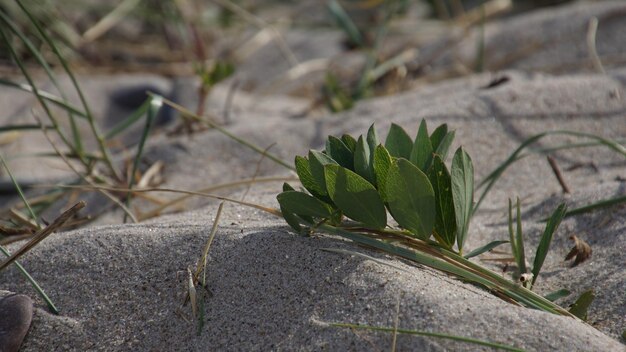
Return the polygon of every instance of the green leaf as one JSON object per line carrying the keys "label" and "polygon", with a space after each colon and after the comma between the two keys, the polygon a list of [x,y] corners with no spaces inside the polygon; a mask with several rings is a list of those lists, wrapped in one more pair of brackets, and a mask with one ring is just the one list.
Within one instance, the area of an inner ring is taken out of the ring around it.
{"label": "green leaf", "polygon": [[327,204],[305,193],[296,191],[286,191],[281,193],[276,197],[281,207],[290,212],[298,215],[318,217],[321,218],[329,218],[332,213],[332,208]]}
{"label": "green leaf", "polygon": [[308,159],[300,156],[296,156],[295,161],[296,171],[301,183],[305,189],[309,191],[311,194],[317,198],[323,199],[325,196],[330,202],[326,189],[319,185],[316,181],[311,172],[310,164]]}
{"label": "green leaf", "polygon": [[436,215],[435,225],[433,234],[438,242],[444,247],[451,248],[455,242],[456,228],[457,230],[454,204],[453,200],[450,175],[444,163],[439,155],[435,155],[431,167],[429,168],[428,177],[433,188],[435,197]]}
{"label": "green leaf", "polygon": [[410,137],[403,128],[397,125],[392,123],[385,141],[385,146],[391,156],[404,158],[408,160],[410,159],[411,153],[413,146],[413,142]]}
{"label": "green leaf", "polygon": [[386,182],[386,191],[387,199],[390,211],[396,221],[403,227],[422,239],[428,239],[434,226],[436,213],[435,206],[435,198],[433,189],[426,175],[413,164],[407,160],[401,158],[393,162],[389,169]]}
{"label": "green leaf", "polygon": [[357,142],[356,148],[354,154],[354,171],[365,179],[372,184],[375,184],[375,177],[374,172],[371,167],[370,160],[370,149],[365,139],[361,135]]}
{"label": "green leaf", "polygon": [[347,134],[343,134],[341,138],[342,142],[346,145],[351,152],[354,153],[355,149],[356,149],[357,141],[351,136]]}
{"label": "green leaf", "polygon": [[548,252],[551,241],[562,220],[566,213],[567,209],[567,205],[563,203],[558,206],[549,219],[537,249],[533,264],[533,268],[532,270],[533,276],[531,285],[534,285]]}
{"label": "green leaf", "polygon": [[448,132],[448,128],[447,124],[442,124],[436,128],[430,136],[430,139],[433,150],[437,149],[441,142]]}
{"label": "green leaf", "polygon": [[318,185],[325,190],[325,194],[327,194],[327,189],[325,180],[324,169],[324,165],[331,164],[337,164],[337,162],[327,155],[320,152],[314,150],[310,150],[308,156],[309,163],[312,176]]}
{"label": "green leaf", "polygon": [[435,153],[441,156],[441,158],[444,162],[446,161],[449,149],[455,137],[455,131],[450,131],[452,132],[448,132],[435,150],[434,153]]}
{"label": "green leaf", "polygon": [[524,246],[523,237],[521,217],[521,207],[519,198],[517,198],[516,205],[516,229],[514,232],[513,227],[512,203],[509,198],[509,214],[508,221],[509,225],[508,227],[510,240],[512,251],[518,270],[519,275],[529,272],[526,266],[525,250]]}
{"label": "green leaf", "polygon": [[333,136],[329,136],[326,145],[326,153],[334,160],[340,165],[347,168],[352,169],[354,164],[353,152],[348,148],[342,140]]}
{"label": "green leaf", "polygon": [[386,190],[385,186],[389,168],[392,162],[392,158],[386,148],[381,145],[378,145],[375,150],[374,157],[374,170],[377,182],[377,188],[380,195],[383,201],[387,202]]}
{"label": "green leaf", "polygon": [[565,289],[559,289],[561,290],[554,291],[545,295],[544,298],[545,298],[550,301],[553,302],[561,298],[563,298],[568,296],[572,293],[569,290]]}
{"label": "green leaf", "polygon": [[[280,207],[281,213],[288,225],[298,233],[302,233],[302,228],[300,224],[299,218],[293,213],[288,210],[281,204]],[[283,185],[283,191],[295,191],[295,189],[285,182]]]}
{"label": "green leaf", "polygon": [[375,149],[380,143],[378,135],[376,131],[375,126],[373,123],[368,129],[366,141],[369,147],[370,151],[370,166],[373,166],[373,158],[375,150]]}
{"label": "green leaf", "polygon": [[472,213],[473,201],[474,174],[473,165],[470,157],[461,147],[456,151],[452,161],[451,174],[452,193],[453,197],[457,228],[457,246],[461,254],[463,246],[467,234]]}
{"label": "green leaf", "polygon": [[509,243],[509,241],[501,240],[497,240],[487,243],[487,244],[472,251],[464,256],[467,259],[474,257],[491,250],[492,249],[500,245],[505,243]]}
{"label": "green leaf", "polygon": [[428,135],[427,125],[425,120],[422,120],[411,152],[410,161],[423,171],[426,171],[431,163],[433,150],[430,139]]}
{"label": "green leaf", "polygon": [[349,170],[338,165],[328,164],[325,168],[326,181],[328,190],[330,196],[337,206],[345,215],[358,222],[362,223],[366,226],[377,229],[381,229],[385,227],[387,222],[385,207],[378,193],[372,184],[357,174]]}
{"label": "green leaf", "polygon": [[587,321],[588,309],[595,297],[592,289],[584,292],[581,295],[572,306],[570,306],[569,312],[582,320]]}

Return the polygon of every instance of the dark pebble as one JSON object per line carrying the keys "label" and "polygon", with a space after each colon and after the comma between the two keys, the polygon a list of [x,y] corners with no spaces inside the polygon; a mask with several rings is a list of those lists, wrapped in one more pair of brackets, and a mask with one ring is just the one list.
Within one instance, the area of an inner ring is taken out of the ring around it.
{"label": "dark pebble", "polygon": [[31,323],[33,311],[33,304],[31,299],[27,296],[19,294],[14,294],[0,299],[0,352],[17,352],[19,349],[29,329]]}

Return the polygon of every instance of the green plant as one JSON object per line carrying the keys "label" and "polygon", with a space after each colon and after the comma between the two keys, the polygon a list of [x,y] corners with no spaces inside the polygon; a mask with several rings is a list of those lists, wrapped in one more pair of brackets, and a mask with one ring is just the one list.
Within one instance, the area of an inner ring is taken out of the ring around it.
{"label": "green plant", "polygon": [[[352,137],[344,134],[341,138],[329,136],[324,152],[311,150],[306,158],[297,156],[295,160],[296,171],[304,190],[297,191],[286,182],[277,198],[284,218],[293,229],[300,233],[307,233],[317,229],[339,235],[355,242],[379,249],[452,274],[485,287],[512,302],[555,313],[571,316],[566,310],[522,287],[470,261],[462,255],[473,210],[474,181],[472,159],[462,147],[456,149],[449,170],[445,162],[455,134],[444,123],[429,134],[426,122],[422,121],[414,141],[399,125],[392,124],[383,146],[372,124],[366,136]],[[471,255],[477,255],[506,241],[497,241],[472,251]],[[398,224],[388,223],[387,211]]]}
{"label": "green plant", "polygon": [[521,218],[520,201],[517,197],[516,208],[516,227],[514,232],[513,226],[512,203],[509,198],[508,226],[510,239],[510,244],[516,264],[516,271],[514,275],[526,288],[532,289],[546,257],[554,234],[567,211],[567,206],[564,204],[560,204],[550,217],[547,223],[534,257],[533,265],[531,270],[527,267],[523,236]]}

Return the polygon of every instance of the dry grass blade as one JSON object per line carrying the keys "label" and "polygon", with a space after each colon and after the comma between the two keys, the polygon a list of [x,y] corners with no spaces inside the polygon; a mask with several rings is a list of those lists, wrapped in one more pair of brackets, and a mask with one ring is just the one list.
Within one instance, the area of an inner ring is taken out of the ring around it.
{"label": "dry grass blade", "polygon": [[40,242],[62,226],[80,210],[85,207],[86,203],[84,201],[80,201],[64,212],[51,224],[36,233],[31,240],[14,253],[0,265],[0,271],[2,270],[12,263],[21,256],[27,252]]}
{"label": "dry grass blade", "polygon": [[162,188],[131,189],[125,188],[119,188],[92,184],[90,185],[82,185],[78,186],[74,185],[56,185],[53,187],[65,188],[89,190],[120,192],[164,192],[177,193],[200,196],[234,203],[254,208],[271,214],[279,217],[283,217],[280,211],[276,209],[252,203],[244,202],[234,199],[202,192],[191,191],[178,189]]}
{"label": "dry grass blade", "polygon": [[126,0],[117,5],[113,10],[85,32],[84,33],[81,40],[81,46],[95,40],[104,34],[118,23],[140,3],[140,0]]}
{"label": "dry grass blade", "polygon": [[[42,124],[42,129],[45,136],[57,154],[66,164],[73,172],[86,182],[92,186],[96,186],[90,179],[78,171],[69,161],[65,156],[58,148],[52,140],[48,134],[47,129]],[[117,205],[136,223],[139,221],[137,219],[131,211],[114,196],[106,190],[100,190],[100,192],[112,201]],[[34,116],[40,123],[41,122],[37,115],[35,113]]]}
{"label": "dry grass blade", "polygon": [[[216,216],[208,239],[205,245],[201,259],[198,263],[194,276],[194,282],[198,282],[200,274],[203,272],[206,273],[206,266],[208,255],[209,250],[216,233],[224,204],[222,201],[219,205]],[[204,278],[202,279],[204,285],[206,283]]]}
{"label": "dry grass blade", "polygon": [[588,28],[587,35],[586,39],[590,57],[595,69],[602,74],[606,74],[606,73],[596,49],[596,36],[598,25],[598,21],[597,17],[592,17],[589,22]]}

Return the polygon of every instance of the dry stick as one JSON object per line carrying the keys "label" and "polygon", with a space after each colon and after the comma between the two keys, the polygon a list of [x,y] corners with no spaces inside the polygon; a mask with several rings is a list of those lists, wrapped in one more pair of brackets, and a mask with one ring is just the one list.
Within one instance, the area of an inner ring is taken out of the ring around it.
{"label": "dry stick", "polygon": [[[80,178],[92,186],[95,186],[95,184],[85,176],[78,171],[60,151],[48,134],[46,127],[42,124],[40,119],[33,111],[33,115],[41,125],[44,135],[51,145],[55,151],[72,171],[77,174]],[[135,217],[129,209],[114,196],[105,190],[100,190],[101,193],[111,200],[116,204],[136,223],[138,222],[137,218]]]}
{"label": "dry stick", "polygon": [[54,222],[35,234],[32,239],[15,252],[6,260],[0,265],[0,271],[5,268],[40,242],[59,228],[68,220],[86,205],[84,201],[80,201],[60,215]]}
{"label": "dry stick", "polygon": [[564,193],[571,193],[570,190],[563,177],[559,167],[558,166],[555,159],[551,156],[547,156],[547,159],[553,172],[555,175],[558,181],[561,186]]}

